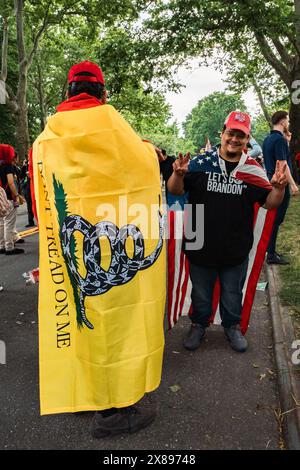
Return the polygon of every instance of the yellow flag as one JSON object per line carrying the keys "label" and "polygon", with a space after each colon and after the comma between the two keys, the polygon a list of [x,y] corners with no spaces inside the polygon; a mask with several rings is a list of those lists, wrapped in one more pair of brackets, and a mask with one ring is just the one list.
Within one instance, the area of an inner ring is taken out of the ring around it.
{"label": "yellow flag", "polygon": [[158,161],[152,146],[143,142],[112,106],[105,105],[86,109],[59,112],[50,118],[45,129],[33,145],[33,168],[40,236],[39,327],[41,414],[95,410],[128,406],[137,402],[144,394],[157,388],[160,382],[164,341],[163,318],[165,303],[165,255],[160,201],[161,193]]}

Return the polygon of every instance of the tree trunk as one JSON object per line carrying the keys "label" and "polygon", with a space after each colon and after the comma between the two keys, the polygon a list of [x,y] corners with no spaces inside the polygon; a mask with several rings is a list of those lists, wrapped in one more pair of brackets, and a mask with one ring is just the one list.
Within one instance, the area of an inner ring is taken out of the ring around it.
{"label": "tree trunk", "polygon": [[27,66],[24,64],[20,64],[19,73],[19,79],[17,96],[18,110],[16,117],[16,149],[20,159],[22,161],[27,157],[30,144],[29,136],[28,123],[27,100]]}
{"label": "tree trunk", "polygon": [[7,18],[3,17],[3,33],[2,46],[1,61],[0,80],[2,80],[6,83],[7,77],[7,65],[8,45],[8,31]]}
{"label": "tree trunk", "polygon": [[42,71],[41,66],[39,60],[37,62],[38,79],[37,84],[38,97],[39,99],[40,120],[40,125],[41,133],[44,129],[46,124],[46,116],[45,101],[43,89]]}
{"label": "tree trunk", "polygon": [[291,94],[291,98],[289,114],[290,118],[290,130],[292,134],[292,138],[290,146],[291,151],[292,155],[293,165],[293,172],[295,177],[297,170],[296,169],[295,154],[300,152],[300,64],[299,60],[297,60],[294,67],[293,74],[293,82],[298,84],[298,89],[295,90],[295,88],[290,90]]}
{"label": "tree trunk", "polygon": [[29,132],[28,127],[27,104],[27,85],[28,63],[25,50],[24,29],[23,8],[24,10],[24,0],[14,0],[16,18],[17,38],[17,42],[19,66],[19,79],[16,99],[18,106],[18,111],[16,115],[16,149],[21,161],[26,158],[29,148]]}
{"label": "tree trunk", "polygon": [[290,145],[291,152],[292,156],[293,172],[293,176],[295,180],[296,178],[297,170],[295,158],[296,153],[300,152],[300,104],[295,104],[291,102],[289,113],[290,117],[290,130],[292,133],[292,139]]}
{"label": "tree trunk", "polygon": [[27,109],[23,107],[20,107],[18,112],[16,116],[16,150],[19,156],[21,163],[28,156],[28,152],[30,144],[28,128]]}

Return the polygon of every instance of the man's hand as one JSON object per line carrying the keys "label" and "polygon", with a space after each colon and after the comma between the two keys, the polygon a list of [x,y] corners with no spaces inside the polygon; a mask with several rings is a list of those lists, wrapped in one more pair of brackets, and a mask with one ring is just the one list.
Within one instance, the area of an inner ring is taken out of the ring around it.
{"label": "man's hand", "polygon": [[271,183],[273,187],[277,189],[284,190],[284,189],[288,183],[287,172],[287,163],[288,162],[284,161],[277,160],[276,165],[275,172],[271,180]]}
{"label": "man's hand", "polygon": [[176,174],[180,176],[184,176],[187,172],[190,159],[190,153],[188,152],[184,157],[181,152],[180,154],[179,152],[178,157],[173,164],[173,169]]}
{"label": "man's hand", "polygon": [[276,165],[275,172],[271,180],[271,183],[273,187],[272,191],[268,195],[265,203],[263,207],[269,210],[276,208],[280,206],[283,200],[284,196],[284,190],[288,183],[288,175],[289,173],[286,161],[278,161],[277,159]]}
{"label": "man's hand", "polygon": [[297,185],[295,184],[291,184],[290,187],[291,191],[291,195],[293,196],[297,196],[299,193],[299,189]]}
{"label": "man's hand", "polygon": [[167,156],[163,155],[162,151],[161,150],[161,149],[154,145],[154,148],[158,157],[159,162],[161,162],[165,160],[166,160]]}

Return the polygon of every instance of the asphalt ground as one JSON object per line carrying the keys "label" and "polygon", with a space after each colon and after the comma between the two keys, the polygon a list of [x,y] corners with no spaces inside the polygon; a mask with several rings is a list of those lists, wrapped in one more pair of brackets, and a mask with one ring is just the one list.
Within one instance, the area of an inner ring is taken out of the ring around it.
{"label": "asphalt ground", "polygon": [[[6,364],[0,364],[0,449],[81,449],[116,450],[181,450],[254,449],[258,450],[284,448],[278,417],[280,413],[277,383],[273,353],[272,327],[266,292],[257,291],[251,322],[247,335],[249,346],[247,352],[241,354],[233,351],[225,338],[221,327],[216,326],[210,327],[205,341],[196,352],[187,352],[182,345],[182,339],[189,326],[189,320],[183,317],[172,331],[167,332],[162,380],[160,388],[144,398],[140,406],[156,408],[157,418],[151,426],[137,433],[96,440],[90,436],[89,427],[93,413],[39,416],[38,358],[38,324],[37,305],[38,285],[26,285],[22,273],[38,266],[38,235],[26,237],[24,256],[0,256],[0,284],[5,288],[0,294],[0,340],[6,345]],[[22,231],[27,220],[23,208],[18,217],[18,229]]]}

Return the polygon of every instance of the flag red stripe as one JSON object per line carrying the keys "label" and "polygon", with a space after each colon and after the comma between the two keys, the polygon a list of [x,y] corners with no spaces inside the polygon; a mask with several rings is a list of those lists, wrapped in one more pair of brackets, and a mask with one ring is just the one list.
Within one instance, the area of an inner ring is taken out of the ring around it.
{"label": "flag red stripe", "polygon": [[181,314],[183,307],[187,291],[187,287],[189,279],[189,269],[188,260],[186,256],[184,260],[185,266],[185,274],[184,281],[182,287],[182,295],[180,305],[180,311],[179,309],[177,320]]}
{"label": "flag red stripe", "polygon": [[242,171],[237,171],[235,175],[235,178],[241,180],[246,183],[256,186],[260,187],[267,190],[272,190],[272,186],[268,180],[256,175],[250,173],[246,173]]}
{"label": "flag red stripe", "polygon": [[266,217],[262,234],[257,247],[255,258],[251,272],[249,277],[242,309],[241,320],[241,324],[240,324],[242,333],[245,334],[247,330],[252,307],[255,295],[256,289],[257,284],[264,261],[266,251],[272,231],[273,225],[275,218],[276,214],[276,210],[271,210],[273,211],[268,211]]}
{"label": "flag red stripe", "polygon": [[173,291],[175,271],[175,254],[176,252],[175,247],[176,241],[174,236],[175,220],[175,212],[171,210],[168,214],[169,240],[168,238],[168,308],[167,310],[168,314],[168,318],[169,328],[172,328],[171,317],[173,298]]}
{"label": "flag red stripe", "polygon": [[183,250],[181,250],[180,255],[180,267],[179,271],[178,282],[176,290],[175,307],[174,306],[173,320],[174,324],[176,323],[178,318],[179,318],[180,314],[178,311],[178,306],[180,295],[180,289],[182,277],[184,262],[185,264],[185,256]]}

